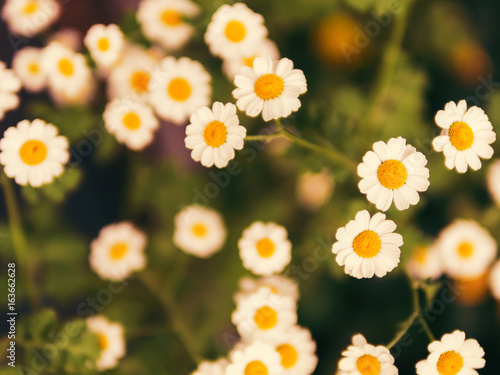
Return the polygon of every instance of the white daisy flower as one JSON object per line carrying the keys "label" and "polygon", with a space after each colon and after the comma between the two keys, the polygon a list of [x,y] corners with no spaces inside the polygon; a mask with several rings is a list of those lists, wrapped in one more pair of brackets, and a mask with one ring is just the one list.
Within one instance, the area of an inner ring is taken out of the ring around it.
{"label": "white daisy flower", "polygon": [[335,186],[333,177],[328,169],[324,168],[321,172],[315,173],[308,171],[300,176],[296,186],[295,193],[299,204],[305,209],[312,211],[317,210],[326,204],[330,199],[333,193],[334,187]]}
{"label": "white daisy flower", "polygon": [[270,275],[274,273],[280,273],[291,262],[291,251],[292,245],[288,238],[287,230],[283,227],[272,222],[266,223],[258,221],[253,223],[243,231],[242,236],[238,242],[239,253],[244,267],[257,275]]}
{"label": "white daisy flower", "polygon": [[107,225],[100,230],[98,237],[91,242],[91,250],[89,259],[91,268],[103,279],[108,280],[119,281],[126,278],[134,272],[142,270],[146,264],[146,259],[144,254],[144,250],[146,245],[146,235],[129,222],[121,222]]}
{"label": "white daisy flower", "polygon": [[498,300],[500,300],[500,261],[496,261],[492,268],[490,272],[489,279],[489,285],[493,296]]}
{"label": "white daisy flower", "polygon": [[272,375],[278,375],[282,374],[283,368],[280,363],[281,361],[280,355],[275,351],[273,346],[267,343],[259,341],[256,341],[248,345],[244,345],[234,349],[230,354],[230,363],[226,369],[225,375],[261,375],[265,374]]}
{"label": "white daisy flower", "polygon": [[138,101],[148,101],[149,87],[153,72],[157,69],[159,61],[158,56],[152,51],[136,45],[126,45],[122,53],[122,57],[112,68],[107,76],[107,94],[110,99],[126,97]]}
{"label": "white daisy flower", "polygon": [[248,340],[261,339],[266,340],[273,336],[278,332],[289,329],[297,323],[296,302],[290,296],[273,293],[272,289],[267,287],[261,287],[256,291],[247,295],[239,300],[231,317],[232,322],[236,327],[241,337]]}
{"label": "white daisy flower", "polygon": [[162,60],[160,64],[158,73],[154,75],[153,80],[150,84],[151,93],[149,98],[158,116],[165,120],[170,121],[178,125],[185,123],[189,118],[199,107],[208,105],[210,101],[211,89],[210,83],[211,77],[200,63],[183,56],[179,60],[169,56]]}
{"label": "white daisy flower", "polygon": [[311,335],[308,329],[298,326],[294,326],[289,329],[278,333],[269,339],[267,342],[273,345],[281,357],[281,364],[284,368],[283,375],[308,375],[312,374],[316,367],[318,360],[315,353],[316,349],[316,344]]}
{"label": "white daisy flower", "polygon": [[15,34],[30,38],[49,27],[60,15],[61,7],[57,0],[6,0],[2,10],[2,18],[7,24],[9,30]]}
{"label": "white daisy flower", "polygon": [[418,279],[423,280],[429,279],[433,280],[439,278],[443,272],[441,262],[441,257],[439,251],[435,247],[429,246],[417,246],[414,250],[406,266],[409,274]]}
{"label": "white daisy flower", "polygon": [[205,40],[212,54],[218,56],[225,58],[230,58],[243,55],[248,51],[253,51],[259,43],[263,41],[267,35],[267,29],[264,25],[264,18],[259,14],[252,11],[244,3],[237,3],[233,5],[223,5],[214,13],[205,33]]}
{"label": "white daisy flower", "polygon": [[82,43],[83,39],[83,35],[81,31],[77,29],[73,28],[62,28],[53,33],[47,40],[47,45],[53,42],[57,42],[69,49],[76,52],[81,50],[83,45]]}
{"label": "white daisy flower", "polygon": [[152,109],[148,104],[128,99],[115,99],[107,104],[103,116],[106,129],[115,136],[119,143],[123,143],[132,150],[139,150],[143,149],[151,143],[153,139],[154,131],[159,127],[159,121],[155,116]]}
{"label": "white daisy flower", "polygon": [[12,70],[6,68],[5,62],[0,61],[0,121],[4,118],[6,112],[16,108],[19,104],[19,98],[17,93],[21,88],[21,83],[20,79],[16,76]]}
{"label": "white daisy flower", "polygon": [[487,171],[486,180],[488,190],[494,201],[500,207],[500,159],[495,159],[490,165]]}
{"label": "white daisy flower", "polygon": [[248,66],[246,67],[252,68],[254,59],[258,57],[266,55],[271,57],[272,61],[280,59],[280,53],[276,44],[276,43],[268,39],[264,39],[264,40],[254,46],[253,50],[245,50],[241,56],[233,56],[229,58],[224,59],[222,67],[223,71],[229,79],[233,81],[236,74],[238,74],[243,66]]}
{"label": "white daisy flower", "polygon": [[85,57],[81,54],[71,50],[57,42],[53,42],[44,49],[41,61],[42,68],[47,77],[47,82],[50,89],[58,96],[65,98],[70,101],[72,100],[79,101],[84,91],[85,93],[93,80],[92,72],[86,63]]}
{"label": "white daisy flower", "polygon": [[299,297],[299,290],[297,282],[282,275],[269,275],[271,276],[266,276],[256,279],[246,276],[241,278],[238,284],[240,291],[235,294],[234,298],[236,303],[241,299],[250,294],[255,292],[261,287],[266,287],[271,289],[273,293],[286,295],[292,297],[293,301],[298,301]]}
{"label": "white daisy flower", "polygon": [[340,373],[347,375],[398,375],[398,370],[394,365],[394,359],[387,348],[383,346],[374,346],[368,343],[364,336],[360,334],[357,334],[352,337],[352,345],[347,348],[342,354],[343,358],[340,360],[338,365]]}
{"label": "white daisy flower", "polygon": [[126,349],[125,344],[124,330],[122,325],[118,323],[112,323],[102,316],[95,316],[87,319],[86,321],[88,329],[98,336],[101,352],[100,356],[97,361],[96,366],[99,371],[115,368],[118,364],[118,360],[125,356]]}
{"label": "white daisy flower", "polygon": [[105,67],[109,67],[115,64],[120,59],[124,49],[125,44],[124,40],[124,36],[120,28],[116,24],[111,24],[106,26],[102,24],[94,24],[87,32],[84,39],[84,43],[91,55],[94,61],[100,66]]}
{"label": "white daisy flower", "polygon": [[185,146],[189,149],[193,150],[191,154],[192,159],[196,161],[200,161],[203,166],[210,167],[214,165],[219,168],[224,168],[235,156],[234,150],[241,150],[244,145],[244,139],[246,135],[246,128],[240,125],[238,117],[236,113],[236,106],[231,103],[224,104],[220,102],[215,102],[211,109],[205,106],[201,107],[194,112],[190,119],[190,123],[186,128]]}
{"label": "white daisy flower", "polygon": [[435,243],[435,245],[441,256],[441,260],[444,271],[450,276],[454,278],[474,278],[484,274],[495,258],[497,253],[497,243],[487,230],[482,227],[475,221],[459,219],[449,225],[441,231]]}
{"label": "white daisy flower", "polygon": [[252,68],[245,66],[241,68],[240,73],[235,76],[235,85],[238,87],[232,91],[233,95],[237,100],[236,104],[240,110],[245,111],[248,116],[255,117],[262,112],[262,116],[265,121],[289,116],[293,112],[297,111],[301,105],[298,96],[307,91],[307,85],[305,77],[302,71],[298,69],[293,69],[293,62],[285,57],[280,60],[273,60],[268,56],[261,56],[254,59]]}
{"label": "white daisy flower", "polygon": [[41,48],[31,47],[24,47],[15,53],[12,64],[12,68],[26,90],[33,93],[39,93],[45,88],[46,82],[46,77],[41,67],[40,62],[43,51]]}
{"label": "white daisy flower", "polygon": [[481,168],[481,163],[480,158],[489,159],[493,156],[493,148],[489,145],[495,141],[496,135],[490,122],[487,116],[481,108],[474,106],[467,110],[467,105],[465,100],[461,100],[457,105],[452,101],[446,104],[444,110],[439,110],[435,117],[435,121],[438,126],[443,129],[440,136],[436,137],[432,143],[435,150],[444,154],[446,167],[451,170],[455,168],[460,173],[465,173],[470,165],[472,170],[477,170]]}
{"label": "white daisy flower", "polygon": [[378,210],[386,211],[393,202],[398,210],[404,210],[418,203],[420,199],[418,192],[426,191],[429,185],[429,170],[424,166],[428,163],[426,157],[412,146],[406,144],[404,137],[390,138],[386,145],[382,140],[373,144],[373,151],[368,151],[363,158],[363,162],[358,167],[358,175],[362,178],[358,186],[361,192],[367,195],[367,199],[376,206]]}
{"label": "white daisy flower", "polygon": [[440,341],[434,341],[427,346],[430,353],[426,360],[419,361],[416,365],[416,371],[418,375],[479,375],[475,369],[483,368],[485,366],[484,351],[475,339],[469,339],[465,340],[465,333],[456,329],[453,333],[443,335]]}
{"label": "white daisy flower", "polygon": [[333,244],[332,253],[337,254],[336,261],[341,266],[345,266],[345,273],[357,278],[371,278],[374,274],[378,277],[383,277],[397,266],[400,260],[400,256],[401,252],[399,247],[403,245],[403,239],[401,235],[393,232],[397,226],[392,220],[385,220],[386,216],[381,213],[376,213],[372,218],[367,210],[357,212],[354,220],[352,220],[344,227],[339,228],[336,233],[337,242]]}
{"label": "white daisy flower", "polygon": [[197,205],[192,205],[184,208],[174,217],[174,230],[173,241],[175,245],[186,253],[202,258],[207,258],[211,256],[222,248],[225,242],[227,234],[225,225],[221,216],[217,211]]}
{"label": "white daisy flower", "polygon": [[195,29],[189,23],[185,22],[184,18],[192,18],[196,16],[200,13],[200,9],[198,5],[188,0],[144,0],[139,3],[137,14],[137,18],[141,26],[142,31],[147,38],[160,44],[167,49],[171,50],[180,48],[190,39]]}
{"label": "white daisy flower", "polygon": [[44,184],[51,183],[54,179],[62,174],[64,169],[64,164],[69,161],[69,154],[68,150],[69,144],[68,140],[64,137],[58,135],[58,130],[54,125],[46,123],[40,119],[36,119],[31,122],[28,120],[24,120],[18,123],[16,127],[10,127],[5,131],[4,136],[0,141],[0,162],[4,167],[5,174],[10,178],[14,178],[17,184],[22,185],[30,185],[34,187],[38,187]]}
{"label": "white daisy flower", "polygon": [[215,361],[202,361],[198,366],[196,370],[189,375],[225,375],[226,368],[230,362],[225,358],[221,358]]}

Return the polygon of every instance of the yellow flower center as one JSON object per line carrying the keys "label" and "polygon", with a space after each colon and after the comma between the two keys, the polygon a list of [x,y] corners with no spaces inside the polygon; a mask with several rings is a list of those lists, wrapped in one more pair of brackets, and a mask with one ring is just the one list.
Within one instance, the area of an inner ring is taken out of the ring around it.
{"label": "yellow flower center", "polygon": [[381,241],[379,236],[376,232],[369,230],[365,230],[356,236],[353,241],[353,249],[356,253],[358,255],[363,258],[371,258],[377,255],[381,248]]}
{"label": "yellow flower center", "polygon": [[263,238],[256,242],[256,248],[259,255],[264,258],[268,258],[272,256],[274,254],[275,250],[275,246],[274,242],[267,238]]}
{"label": "yellow flower center", "polygon": [[172,26],[177,26],[182,23],[182,18],[180,13],[178,11],[170,9],[166,9],[168,10],[164,10],[161,14],[161,21],[167,26],[174,27]]}
{"label": "yellow flower center", "polygon": [[98,336],[100,349],[102,350],[106,350],[109,344],[108,340],[105,334],[99,333]]}
{"label": "yellow flower center", "polygon": [[101,52],[105,52],[109,50],[110,44],[109,39],[105,37],[103,37],[99,39],[97,43],[97,47]]}
{"label": "yellow flower center", "polygon": [[46,159],[47,155],[47,147],[42,141],[36,140],[27,140],[21,147],[19,151],[19,155],[24,163],[30,165],[36,165],[42,163]]}
{"label": "yellow flower center", "polygon": [[123,117],[122,122],[125,127],[130,130],[136,130],[140,127],[141,123],[141,120],[139,116],[134,112],[127,112]]}
{"label": "yellow flower center", "polygon": [[291,345],[288,344],[279,345],[276,349],[281,356],[281,362],[282,366],[286,369],[293,367],[296,363],[298,359],[298,353],[296,349]]}
{"label": "yellow flower center", "polygon": [[265,364],[260,361],[256,360],[253,361],[248,363],[246,367],[245,368],[244,375],[268,375],[268,370]]}
{"label": "yellow flower center", "polygon": [[275,310],[268,306],[264,306],[259,308],[256,312],[254,316],[254,320],[258,328],[263,330],[267,330],[273,328],[277,323],[278,318],[277,314]]}
{"label": "yellow flower center", "polygon": [[130,82],[132,89],[139,93],[144,93],[148,91],[149,82],[151,77],[149,73],[145,71],[140,70],[133,73],[130,79]]}
{"label": "yellow flower center", "polygon": [[254,91],[258,97],[264,100],[268,100],[276,98],[280,96],[283,91],[284,87],[284,82],[282,78],[274,74],[265,74],[257,79],[254,85]]}
{"label": "yellow flower center", "polygon": [[244,66],[249,66],[247,67],[253,68],[253,63],[255,59],[258,56],[252,56],[250,57],[244,57],[242,58],[242,62]]}
{"label": "yellow flower center", "polygon": [[192,232],[195,236],[200,238],[204,237],[207,233],[208,231],[206,226],[202,223],[197,223],[192,226]]}
{"label": "yellow flower center", "polygon": [[118,242],[111,247],[109,254],[112,260],[119,260],[124,257],[127,252],[128,248],[127,244],[123,242]]}
{"label": "yellow flower center", "polygon": [[422,265],[425,264],[426,260],[427,260],[428,248],[424,247],[419,247],[417,248],[416,248],[413,254],[413,259],[418,263]]}
{"label": "yellow flower center", "polygon": [[386,187],[388,189],[397,189],[404,185],[407,179],[407,171],[403,163],[397,160],[391,159],[382,163],[379,167],[377,171],[377,175],[378,179],[382,186]]}
{"label": "yellow flower center", "polygon": [[24,8],[23,10],[25,15],[31,15],[37,11],[38,9],[38,5],[36,1],[30,1]]}
{"label": "yellow flower center", "polygon": [[379,375],[381,368],[381,363],[376,357],[371,355],[365,354],[358,358],[356,365],[358,371],[363,375]]}
{"label": "yellow flower center", "polygon": [[74,71],[74,67],[72,62],[67,58],[62,58],[59,62],[58,67],[60,72],[65,76],[69,77],[73,75]]}
{"label": "yellow flower center", "polygon": [[457,249],[458,255],[463,258],[465,259],[471,257],[474,251],[474,248],[472,244],[469,242],[465,241],[461,243],[460,243]]}
{"label": "yellow flower center", "polygon": [[190,97],[192,89],[190,83],[184,78],[178,77],[171,80],[168,86],[168,94],[173,100],[180,101],[186,101]]}
{"label": "yellow flower center", "polygon": [[241,42],[245,37],[246,35],[246,28],[244,24],[240,21],[236,20],[232,20],[227,23],[225,29],[225,34],[228,40],[235,43]]}
{"label": "yellow flower center", "polygon": [[220,147],[226,141],[227,135],[227,130],[225,125],[221,122],[215,120],[209,123],[206,127],[204,131],[204,139],[207,145],[213,147]]}
{"label": "yellow flower center", "polygon": [[437,369],[440,375],[455,375],[462,369],[463,365],[463,360],[462,356],[458,353],[454,351],[448,351],[441,354],[438,360],[437,365]]}
{"label": "yellow flower center", "polygon": [[40,69],[39,65],[35,62],[33,62],[28,65],[28,71],[32,74],[38,74],[40,70]]}
{"label": "yellow flower center", "polygon": [[462,151],[469,149],[472,145],[474,141],[474,134],[472,130],[469,125],[464,122],[459,121],[452,124],[448,131],[450,142],[457,150]]}

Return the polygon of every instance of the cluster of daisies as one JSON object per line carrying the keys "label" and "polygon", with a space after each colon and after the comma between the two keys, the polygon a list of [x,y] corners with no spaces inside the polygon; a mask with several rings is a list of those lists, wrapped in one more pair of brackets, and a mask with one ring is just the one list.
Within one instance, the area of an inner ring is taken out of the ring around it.
{"label": "cluster of daisies", "polygon": [[[297,301],[299,296],[298,285],[293,281],[283,276],[279,275],[290,262],[292,246],[285,228],[275,223],[256,221],[244,230],[238,242],[239,253],[244,268],[261,277],[257,279],[245,277],[239,283],[240,290],[234,296],[236,308],[232,314],[231,319],[238,332],[240,339],[234,346],[228,356],[215,361],[202,361],[192,375],[243,375],[280,374],[309,375],[314,371],[318,360],[315,354],[316,345],[309,330],[297,325]],[[223,247],[226,237],[226,229],[221,215],[215,210],[198,206],[189,206],[182,209],[174,219],[174,244],[186,253],[202,258],[210,257]]]}
{"label": "cluster of daisies", "polygon": [[[392,138],[386,143],[382,141],[374,143],[373,150],[366,153],[358,167],[358,174],[361,178],[358,188],[378,210],[387,211],[393,203],[397,210],[405,210],[421,201],[419,193],[426,191],[429,186],[429,172],[425,155],[406,143],[404,137]],[[367,210],[356,213],[355,219],[350,221],[346,226],[338,229],[332,249],[338,264],[345,267],[346,273],[357,278],[383,277],[399,264],[403,239],[400,234],[394,232],[397,225],[380,212],[371,216]],[[469,167],[475,171],[481,167],[480,158],[489,159],[493,154],[493,149],[490,145],[496,138],[492,125],[483,110],[475,106],[467,109],[467,103],[463,100],[457,104],[453,102],[447,103],[444,109],[437,112],[435,122],[442,130],[440,135],[433,140],[435,150],[444,153],[446,167],[463,174]],[[475,277],[482,273],[496,256],[496,243],[486,232],[475,223],[459,221],[441,235],[435,246],[442,249],[439,257],[425,250],[418,251],[419,262],[411,262],[409,269],[428,277],[438,277],[441,273],[441,262],[449,275],[455,277]]]}
{"label": "cluster of daisies", "polygon": [[[443,335],[441,339],[434,341],[428,345],[429,354],[427,358],[418,362],[416,366],[416,375],[450,375],[465,374],[478,375],[476,370],[485,367],[484,351],[475,339],[467,339],[464,332],[456,330],[452,333]],[[396,375],[400,372],[394,364],[394,358],[385,346],[376,346],[369,344],[363,335],[357,334],[352,337],[352,344],[342,353],[342,357],[339,362],[337,375]]]}

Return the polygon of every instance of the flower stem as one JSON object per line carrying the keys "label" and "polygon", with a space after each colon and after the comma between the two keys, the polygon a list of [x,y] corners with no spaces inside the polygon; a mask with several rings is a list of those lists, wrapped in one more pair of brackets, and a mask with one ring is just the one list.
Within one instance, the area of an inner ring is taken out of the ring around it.
{"label": "flower stem", "polygon": [[198,364],[202,360],[198,352],[197,346],[184,322],[179,317],[179,315],[175,314],[176,310],[175,302],[171,298],[170,293],[162,291],[156,286],[155,280],[152,279],[149,274],[143,273],[138,274],[138,278],[150,292],[154,296],[158,299],[162,307],[166,321],[166,322],[170,324],[171,330],[175,335],[186,351],[194,364]]}
{"label": "flower stem", "polygon": [[30,258],[28,254],[28,250],[26,238],[23,228],[20,212],[14,188],[10,179],[3,173],[1,179],[7,211],[9,226],[16,259],[19,264],[20,272],[25,281],[28,298],[32,309],[37,310],[39,307],[39,303],[35,289],[35,284],[33,280],[33,275],[31,271]]}
{"label": "flower stem", "polygon": [[280,119],[276,119],[275,122],[278,129],[281,134],[289,139],[298,145],[311,150],[319,153],[327,157],[336,164],[340,164],[348,167],[355,172],[357,169],[357,164],[352,160],[342,153],[333,148],[325,148],[306,140],[299,137],[295,135],[283,127]]}
{"label": "flower stem", "polygon": [[280,136],[282,136],[283,135],[279,132],[277,133],[267,134],[263,134],[246,136],[244,139],[244,141],[248,142],[253,141],[268,141]]}

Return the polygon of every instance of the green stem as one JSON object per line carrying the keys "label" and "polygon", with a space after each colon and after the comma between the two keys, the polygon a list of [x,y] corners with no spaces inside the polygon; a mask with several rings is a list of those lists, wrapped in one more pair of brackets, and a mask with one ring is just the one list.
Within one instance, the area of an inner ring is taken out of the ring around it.
{"label": "green stem", "polygon": [[352,170],[356,172],[357,170],[357,164],[352,160],[342,153],[332,148],[325,148],[323,147],[303,139],[295,135],[283,127],[280,119],[276,119],[275,122],[278,129],[281,134],[289,139],[298,145],[311,150],[319,153],[327,157],[336,164],[340,164],[348,167]]}
{"label": "green stem", "polygon": [[411,4],[414,0],[407,0],[406,4],[402,4],[402,9],[395,17],[393,28],[378,71],[375,85],[369,100],[368,108],[361,120],[360,124],[368,129],[376,130],[376,120],[378,111],[380,104],[385,98],[394,75],[401,51],[410,12]]}
{"label": "green stem", "polygon": [[418,314],[414,312],[410,316],[404,323],[400,331],[399,330],[393,339],[392,339],[390,343],[386,345],[387,349],[389,349],[390,350],[393,346],[397,344],[410,328],[414,323],[414,322],[417,318]]}
{"label": "green stem", "polygon": [[8,217],[9,226],[16,259],[19,264],[20,273],[25,280],[27,293],[32,309],[37,310],[39,307],[39,303],[35,289],[35,284],[33,281],[33,275],[31,271],[30,262],[26,238],[23,228],[20,212],[14,188],[11,180],[3,173],[1,178]]}
{"label": "green stem", "polygon": [[282,135],[282,134],[278,132],[278,133],[267,134],[253,135],[246,136],[244,139],[244,141],[248,142],[253,141],[268,141],[273,139]]}
{"label": "green stem", "polygon": [[198,364],[202,359],[197,352],[197,346],[189,331],[186,326],[176,313],[176,308],[175,303],[171,298],[170,294],[160,291],[155,282],[148,274],[144,273],[138,274],[138,278],[150,292],[160,303],[162,307],[167,324],[170,324],[171,329],[190,357],[194,364]]}

